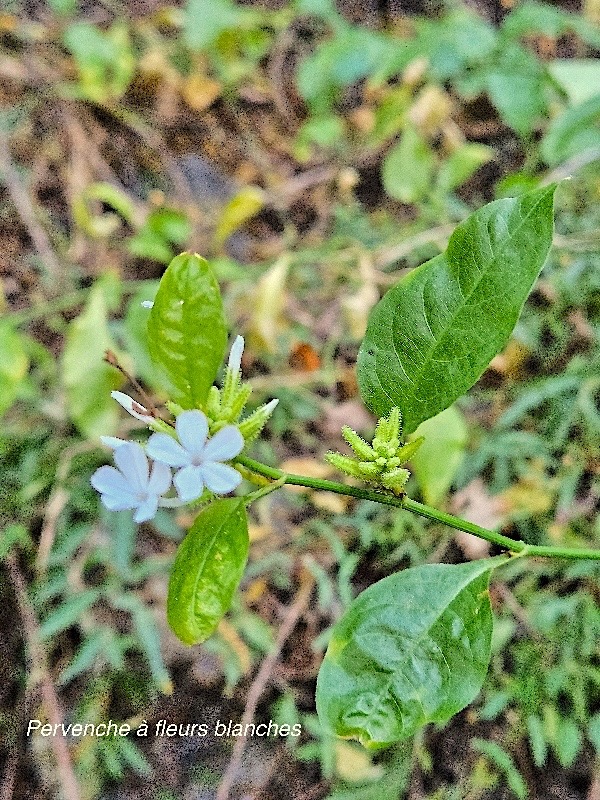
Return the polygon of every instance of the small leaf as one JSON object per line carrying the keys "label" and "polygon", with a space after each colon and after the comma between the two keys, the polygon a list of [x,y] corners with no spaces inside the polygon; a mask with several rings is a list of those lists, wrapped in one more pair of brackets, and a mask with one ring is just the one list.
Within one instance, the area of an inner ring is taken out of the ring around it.
{"label": "small leaf", "polygon": [[169,583],[167,614],[170,626],[181,641],[190,645],[202,642],[212,634],[231,604],[234,593],[241,579],[247,559],[249,544],[244,498],[231,498],[216,501],[203,510],[178,548]]}
{"label": "small leaf", "polygon": [[570,58],[566,59],[555,59],[547,63],[548,71],[561,87],[567,93],[570,103],[575,106],[589,99],[598,93],[598,86],[600,86],[600,62],[596,59],[591,58],[585,59]]}
{"label": "small leaf", "polygon": [[219,286],[207,261],[196,254],[184,253],[173,259],[162,277],[150,315],[148,325],[148,343],[150,353],[173,400],[186,409],[201,407],[207,398],[208,392],[215,379],[226,349],[227,335]]}
{"label": "small leaf", "polygon": [[45,617],[40,626],[40,637],[42,641],[46,641],[50,639],[60,632],[68,628],[77,623],[82,614],[90,608],[97,600],[100,596],[100,592],[95,589],[88,589],[77,594],[70,596],[59,606]]}
{"label": "small leaf", "polygon": [[425,502],[431,505],[437,505],[445,497],[462,462],[468,437],[466,424],[463,416],[457,406],[452,406],[432,418],[421,423],[411,438],[425,437],[425,441],[411,459],[411,469],[416,478]]}
{"label": "small leaf", "polygon": [[0,324],[0,415],[4,414],[13,404],[17,397],[21,386],[27,374],[29,361],[24,348],[22,335],[13,329],[8,320],[3,320]]}
{"label": "small leaf", "polygon": [[521,774],[516,767],[512,758],[501,746],[494,742],[475,738],[472,742],[472,746],[488,758],[497,767],[504,773],[507,783],[519,800],[526,800],[528,794],[526,785]]}
{"label": "small leaf", "polygon": [[403,133],[399,142],[387,155],[383,163],[382,175],[384,188],[389,196],[404,203],[413,203],[423,199],[431,188],[431,181],[435,160],[432,150],[425,141],[413,127],[407,127]]}
{"label": "small leaf", "polygon": [[362,744],[377,748],[411,736],[419,727],[429,722],[444,722],[471,702],[480,690],[488,668],[491,650],[492,616],[487,588],[491,570],[507,561],[506,556],[457,565],[435,564],[404,570],[375,583],[357,597],[335,628],[317,681],[317,709],[321,722],[326,729],[344,738],[357,738]]}
{"label": "small leaf", "polygon": [[201,50],[214,44],[221,34],[228,29],[239,29],[240,23],[244,16],[245,9],[237,7],[231,0],[188,0],[185,11],[184,34],[185,42],[191,50]]}
{"label": "small leaf", "polygon": [[543,766],[546,760],[547,754],[547,743],[543,724],[539,717],[535,715],[529,715],[527,719],[527,724],[528,736],[532,754],[535,765],[539,768]]}
{"label": "small leaf", "polygon": [[582,734],[579,728],[573,719],[569,718],[559,718],[559,724],[557,733],[553,743],[553,748],[560,763],[563,768],[567,768],[572,765],[581,747],[582,741]]}
{"label": "small leaf", "polygon": [[118,426],[119,414],[118,406],[110,396],[110,392],[121,385],[123,379],[116,369],[104,362],[105,350],[115,348],[108,327],[108,304],[118,283],[114,277],[104,276],[92,289],[83,312],[68,325],[61,365],[62,381],[66,392],[67,408],[70,417],[83,435],[90,438],[113,434]]}
{"label": "small leaf", "polygon": [[451,191],[460,186],[472,176],[480,166],[492,159],[494,153],[491,147],[478,143],[466,142],[448,156],[442,164],[437,179],[439,188],[445,192]]}
{"label": "small leaf", "polygon": [[401,407],[405,433],[412,433],[420,423],[445,409],[475,383],[491,360],[506,344],[526,299],[544,263],[552,241],[554,185],[514,198],[498,200],[483,207],[458,226],[450,240],[447,251],[413,270],[385,295],[373,309],[358,358],[358,380],[362,397],[377,416],[385,416],[393,406]]}
{"label": "small leaf", "polygon": [[257,214],[262,208],[264,204],[264,193],[256,186],[247,186],[240,190],[225,206],[222,210],[215,234],[215,243],[220,246],[249,219]]}
{"label": "small leaf", "polygon": [[554,166],[573,156],[578,154],[587,149],[597,148],[600,141],[600,92],[579,105],[567,110],[565,113],[553,120],[540,144],[540,150],[542,157],[550,166]]}

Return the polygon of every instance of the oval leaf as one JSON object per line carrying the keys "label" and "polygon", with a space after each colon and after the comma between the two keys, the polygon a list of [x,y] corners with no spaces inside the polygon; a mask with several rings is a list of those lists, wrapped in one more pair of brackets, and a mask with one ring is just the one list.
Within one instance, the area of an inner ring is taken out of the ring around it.
{"label": "oval leaf", "polygon": [[403,414],[405,433],[411,433],[423,421],[445,409],[475,383],[491,360],[506,344],[526,299],[543,265],[551,245],[553,229],[553,196],[555,189],[554,185],[513,198],[498,200],[485,206],[459,225],[450,239],[447,251],[413,270],[384,296],[371,313],[366,334],[359,352],[357,368],[361,394],[367,405],[379,416],[386,416],[393,406],[399,406]]}
{"label": "oval leaf", "polygon": [[160,284],[148,322],[148,345],[151,356],[161,373],[162,382],[174,401],[186,409],[202,407],[216,376],[224,356],[227,340],[227,334],[221,298],[218,284],[207,261],[195,254],[183,253],[172,260],[161,279]]}
{"label": "oval leaf", "polygon": [[235,591],[242,577],[248,554],[249,544],[244,498],[231,498],[213,502],[201,513],[178,548],[169,583],[167,606],[167,614],[169,625],[181,641],[190,645],[202,642],[214,632],[220,620],[229,608]]}
{"label": "oval leaf", "polygon": [[356,738],[367,747],[383,747],[410,736],[421,726],[429,722],[444,722],[471,702],[480,690],[487,671],[491,652],[492,616],[488,592],[489,572],[509,559],[502,556],[458,565],[434,564],[404,570],[375,583],[357,597],[335,628],[317,681],[317,710],[322,724],[330,731],[344,738]]}

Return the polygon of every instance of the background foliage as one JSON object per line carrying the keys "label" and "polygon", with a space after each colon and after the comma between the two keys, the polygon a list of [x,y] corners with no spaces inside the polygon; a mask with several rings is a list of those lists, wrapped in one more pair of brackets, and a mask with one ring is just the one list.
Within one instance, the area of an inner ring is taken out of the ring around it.
{"label": "background foliage", "polygon": [[[359,403],[354,364],[370,307],[402,274],[443,250],[455,225],[485,202],[573,176],[558,188],[554,249],[509,342],[472,391],[429,427],[408,493],[533,543],[597,546],[600,448],[599,63],[598,7],[532,2],[388,6],[307,0],[268,4],[191,0],[185,4],[5,0],[0,15],[0,303],[1,603],[0,730],[3,785],[20,797],[98,798],[108,792],[176,799],[196,790],[215,796],[320,798],[444,798],[597,797],[600,730],[598,567],[591,564],[515,563],[490,585],[495,624],[491,673],[478,700],[443,730],[427,729],[407,745],[375,755],[321,733],[314,712],[314,681],[332,625],[359,590],[399,569],[428,562],[469,560],[487,553],[477,543],[412,517],[326,495],[280,492],[251,509],[249,569],[232,611],[206,645],[190,650],[176,643],[165,622],[166,577],[178,541],[194,519],[162,513],[138,529],[126,513],[104,514],[88,478],[107,458],[96,437],[102,432],[125,436],[133,424],[108,397],[111,389],[136,390],[102,358],[107,347],[162,402],[145,341],[146,300],[153,300],[164,265],[183,248],[208,256],[224,293],[227,319],[248,343],[243,365],[258,403],[276,394],[281,400],[255,455],[309,475],[326,476],[325,451],[339,448],[342,423],[369,434],[374,422]],[[301,741],[248,741],[242,768],[231,742],[125,738],[69,741],[62,750],[51,740],[24,741],[26,719],[158,721],[241,719],[244,714],[304,726]]]}

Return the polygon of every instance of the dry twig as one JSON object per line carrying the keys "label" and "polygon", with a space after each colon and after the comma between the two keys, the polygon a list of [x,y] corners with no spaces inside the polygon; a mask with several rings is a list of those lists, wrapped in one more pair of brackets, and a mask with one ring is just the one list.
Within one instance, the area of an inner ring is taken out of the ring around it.
{"label": "dry twig", "polygon": [[35,249],[57,287],[62,283],[62,270],[46,231],[38,221],[33,203],[22,181],[11,156],[8,139],[5,133],[0,128],[0,178],[6,187],[13,203],[30,236]]}
{"label": "dry twig", "polygon": [[[43,704],[49,721],[51,725],[62,725],[64,718],[53,682],[48,669],[46,653],[41,641],[38,622],[28,600],[26,586],[15,556],[10,553],[6,559],[8,575],[14,591],[23,627],[23,632],[27,647],[29,667],[29,682],[39,682]],[[65,800],[81,800],[81,793],[73,767],[66,740],[61,736],[52,736],[50,741],[56,762],[58,779]]]}

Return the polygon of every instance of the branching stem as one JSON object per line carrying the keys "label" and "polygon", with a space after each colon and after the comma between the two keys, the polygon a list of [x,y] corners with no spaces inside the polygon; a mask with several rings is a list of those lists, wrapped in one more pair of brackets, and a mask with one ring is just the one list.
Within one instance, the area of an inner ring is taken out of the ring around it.
{"label": "branching stem", "polygon": [[235,461],[243,467],[245,476],[251,479],[252,474],[263,478],[257,482],[264,486],[264,477],[281,485],[288,484],[345,495],[403,509],[461,531],[469,533],[507,550],[515,555],[575,559],[585,559],[600,560],[600,550],[531,545],[519,540],[515,540],[494,531],[482,527],[468,521],[413,500],[403,495],[399,496],[387,492],[348,485],[332,481],[287,473],[244,456],[239,456]]}

